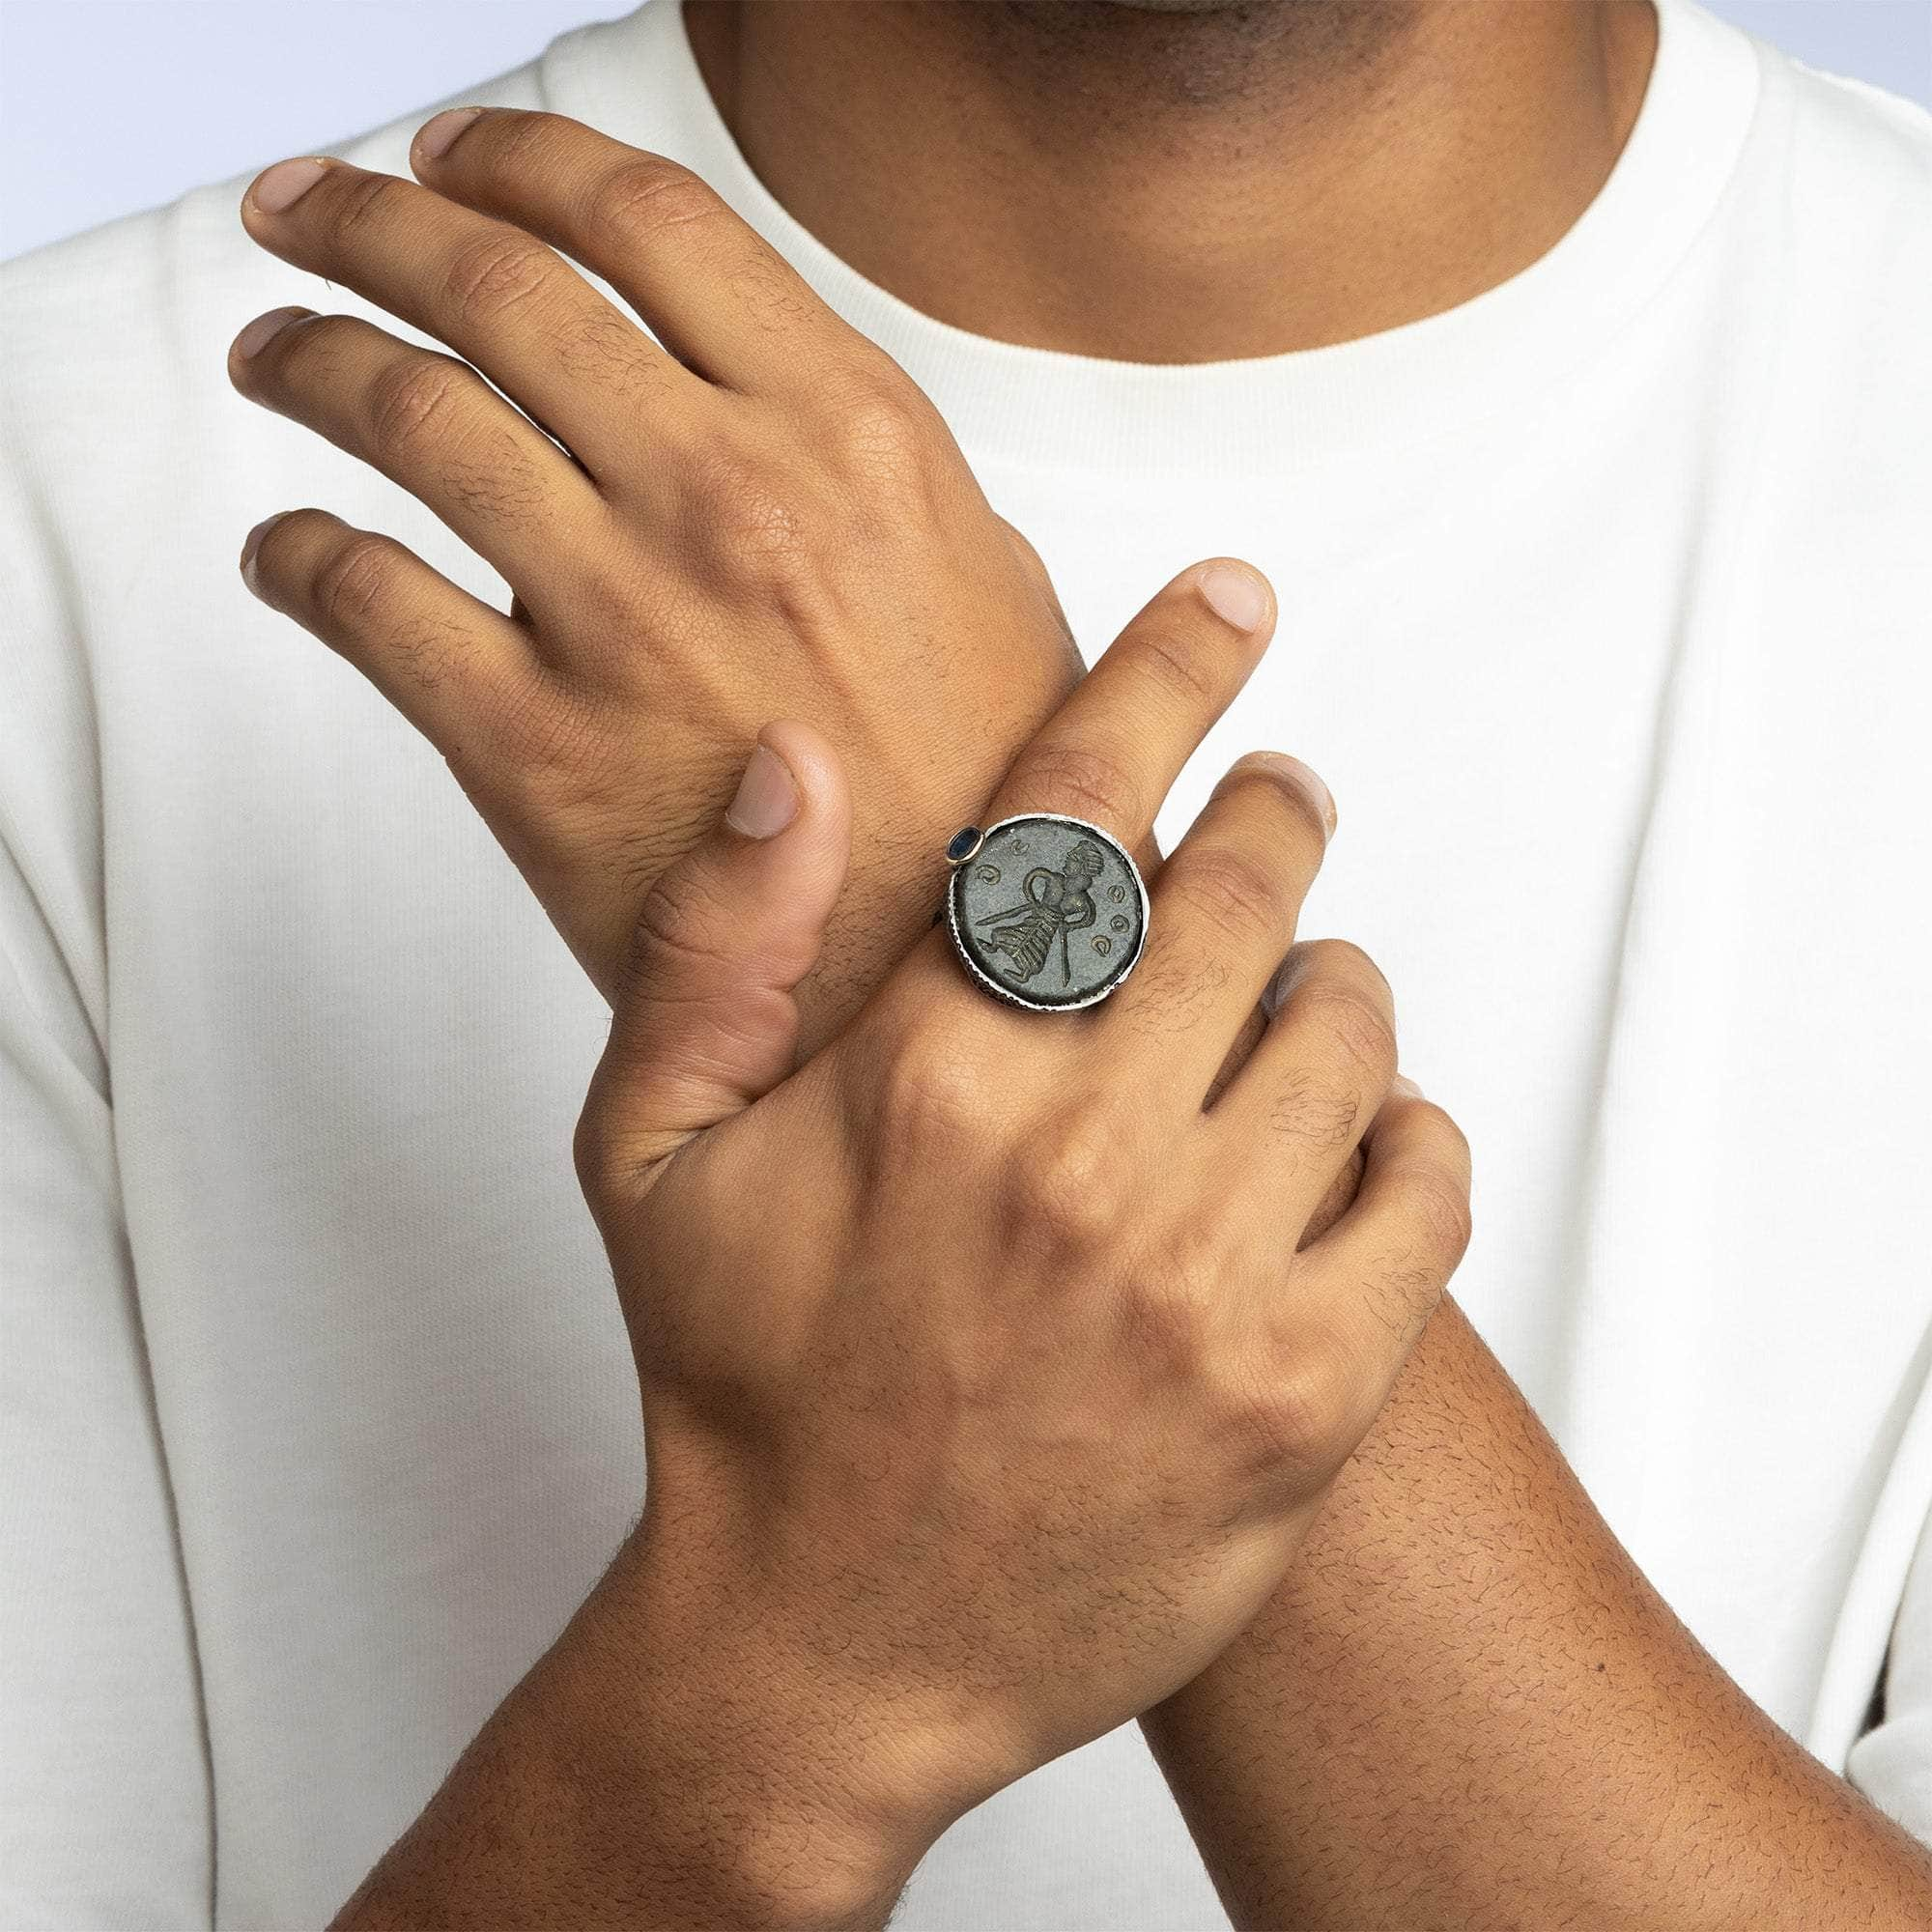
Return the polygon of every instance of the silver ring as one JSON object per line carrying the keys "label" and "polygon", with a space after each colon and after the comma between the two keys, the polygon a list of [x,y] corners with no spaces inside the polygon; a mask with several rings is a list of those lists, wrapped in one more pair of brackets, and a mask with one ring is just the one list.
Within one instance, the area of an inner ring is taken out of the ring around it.
{"label": "silver ring", "polygon": [[969,974],[980,985],[1005,1001],[1035,1011],[1066,1011],[1095,1005],[1120,987],[1142,955],[1149,920],[1148,893],[1132,857],[1113,836],[1089,821],[1055,813],[1030,813],[1008,818],[986,829],[964,827],[948,845],[946,857],[952,869],[944,908],[953,947]]}

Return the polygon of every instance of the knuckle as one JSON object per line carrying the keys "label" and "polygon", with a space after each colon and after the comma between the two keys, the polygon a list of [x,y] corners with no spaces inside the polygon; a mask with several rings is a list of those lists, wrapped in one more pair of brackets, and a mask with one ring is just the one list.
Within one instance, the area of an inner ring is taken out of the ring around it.
{"label": "knuckle", "polygon": [[641,419],[661,413],[668,374],[647,348],[639,330],[608,304],[594,301],[580,309],[569,308],[566,325],[547,331],[558,371],[607,399],[613,419]]}
{"label": "knuckle", "polygon": [[1352,1356],[1325,1332],[1304,1326],[1292,1346],[1235,1399],[1236,1415],[1242,1434],[1252,1442],[1264,1465],[1316,1481],[1325,1481],[1352,1450],[1356,1372]]}
{"label": "knuckle", "polygon": [[1150,621],[1133,639],[1133,661],[1138,673],[1193,711],[1219,704],[1225,694],[1225,678],[1213,654],[1198,648],[1205,640]]}
{"label": "knuckle", "polygon": [[1474,1234],[1470,1193],[1446,1175],[1433,1170],[1419,1171],[1405,1182],[1404,1193],[1406,1210],[1417,1232],[1419,1246],[1430,1274],[1439,1288],[1462,1260]]}
{"label": "knuckle", "polygon": [[813,292],[782,257],[760,245],[735,256],[725,281],[735,306],[751,326],[766,334],[788,337],[795,352],[797,332],[810,327],[824,309]]}
{"label": "knuckle", "polygon": [[369,628],[382,618],[397,594],[403,554],[387,539],[373,533],[357,531],[351,534],[320,560],[311,587],[310,604],[328,630],[354,635]]}
{"label": "knuckle", "polygon": [[461,367],[451,357],[411,354],[389,362],[371,382],[367,403],[371,446],[386,452],[403,453],[412,450],[431,433],[440,433],[467,381]]}
{"label": "knuckle", "polygon": [[[449,447],[436,452],[440,485],[448,498],[480,524],[486,522],[501,529],[524,529],[539,520],[551,521],[557,507],[545,478],[530,468],[514,431],[484,423],[474,437],[451,438]],[[587,599],[594,580],[587,570],[579,583]]]}
{"label": "knuckle", "polygon": [[1447,1271],[1418,1249],[1408,1248],[1387,1257],[1365,1273],[1357,1288],[1361,1312],[1373,1327],[1374,1335],[1403,1352],[1440,1296]]}
{"label": "knuckle", "polygon": [[1309,942],[1304,952],[1310,972],[1350,981],[1372,991],[1389,1005],[1393,1003],[1392,988],[1372,956],[1361,947],[1347,939],[1330,937]]}
{"label": "knuckle", "polygon": [[1183,902],[1183,917],[1205,924],[1233,944],[1243,949],[1274,939],[1292,925],[1293,910],[1283,880],[1242,850],[1230,846],[1205,846],[1175,867],[1176,884]]}
{"label": "knuckle", "polygon": [[656,991],[663,993],[668,969],[709,968],[729,956],[728,937],[724,929],[728,905],[700,866],[685,865],[672,867],[659,878],[641,903],[632,940],[631,968],[633,979],[648,975]]}
{"label": "knuckle", "polygon": [[1035,749],[1024,761],[1017,787],[1029,797],[1046,802],[1040,809],[1059,810],[1096,823],[1118,835],[1142,823],[1141,787],[1119,757],[1087,746],[1059,741]]}
{"label": "knuckle", "polygon": [[1352,970],[1327,970],[1319,965],[1303,978],[1291,999],[1295,1023],[1309,1030],[1340,1060],[1350,1078],[1363,1085],[1385,1088],[1396,1072],[1398,1045],[1395,1026],[1388,1006],[1379,993]]}
{"label": "knuckle", "polygon": [[867,373],[849,379],[842,388],[834,413],[837,445],[847,465],[867,476],[897,480],[917,472],[929,449],[929,426],[916,392],[904,384]]}
{"label": "knuckle", "polygon": [[621,871],[622,884],[639,907],[652,887],[669,875],[672,861],[699,845],[716,816],[709,800],[667,797],[648,829],[638,825],[629,799],[613,798],[611,776],[625,767],[626,742],[606,709],[540,666],[531,666],[506,688],[487,756],[493,776],[538,822],[639,857],[638,867]]}
{"label": "knuckle", "polygon": [[338,239],[355,240],[364,229],[384,226],[401,214],[408,199],[420,191],[414,184],[387,174],[333,168],[327,171],[332,195],[326,207]]}
{"label": "knuckle", "polygon": [[722,205],[713,191],[696,174],[668,158],[653,155],[639,155],[616,165],[593,187],[588,213],[596,224],[633,242],[648,242],[689,224],[715,216]]}
{"label": "knuckle", "polygon": [[[453,676],[462,683],[469,638],[466,627],[433,611],[410,608],[401,595],[386,615],[380,643],[382,655],[396,671],[424,693],[433,691]],[[472,690],[471,695],[480,700],[482,694]]]}
{"label": "knuckle", "polygon": [[1304,1066],[1295,1068],[1277,1091],[1270,1111],[1270,1123],[1278,1136],[1317,1155],[1337,1153],[1353,1143],[1362,1113],[1361,1096]]}
{"label": "knuckle", "polygon": [[1440,1299],[1453,1267],[1446,1257],[1434,1251],[1420,1235],[1390,1245],[1351,1284],[1351,1297],[1364,1334],[1394,1357],[1405,1353]]}
{"label": "knuckle", "polygon": [[1350,1068],[1368,1082],[1382,1087],[1394,1074],[1397,1063],[1397,1043],[1394,1026],[1380,1002],[1354,985],[1335,984],[1311,987],[1307,1012]]}
{"label": "knuckle", "polygon": [[994,521],[1004,533],[1018,558],[1022,571],[1036,590],[1051,600],[1055,595],[1050,573],[1037,550],[1017,526],[1006,519],[995,514]]}
{"label": "knuckle", "polygon": [[488,319],[505,317],[552,283],[557,260],[547,247],[517,231],[492,228],[465,243],[452,258],[445,275],[445,290],[451,303],[460,310]]}
{"label": "knuckle", "polygon": [[753,566],[762,575],[790,562],[802,560],[809,549],[807,519],[799,494],[789,487],[769,459],[722,442],[710,450],[693,474],[703,523],[712,543],[723,547],[737,567]]}
{"label": "knuckle", "polygon": [[1124,1169],[1116,1129],[1093,1109],[1064,1114],[1029,1135],[1009,1173],[1008,1189],[1013,1224],[1028,1238],[1053,1250],[1078,1252],[1088,1263],[1116,1241],[1127,1206]]}
{"label": "knuckle", "polygon": [[1446,1175],[1454,1178],[1455,1184],[1460,1185],[1466,1196],[1472,1161],[1469,1143],[1459,1123],[1445,1109],[1425,1099],[1418,1099],[1412,1103],[1420,1109],[1420,1119],[1429,1141],[1433,1144]]}
{"label": "knuckle", "polygon": [[878,1106],[884,1143],[919,1147],[949,1145],[983,1132],[988,1114],[985,1074],[971,1053],[945,1030],[915,1023],[892,1044],[885,1057]]}
{"label": "knuckle", "polygon": [[581,1112],[573,1133],[572,1148],[573,1163],[578,1182],[594,1208],[610,1187],[618,1164],[614,1137],[611,1129],[609,1113],[593,1091]]}

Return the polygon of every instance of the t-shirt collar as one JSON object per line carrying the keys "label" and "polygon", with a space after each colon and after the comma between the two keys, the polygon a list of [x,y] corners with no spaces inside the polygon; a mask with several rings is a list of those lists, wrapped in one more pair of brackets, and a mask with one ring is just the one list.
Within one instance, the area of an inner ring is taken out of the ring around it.
{"label": "t-shirt collar", "polygon": [[855,271],[791,216],[752,170],[712,100],[691,47],[678,0],[649,0],[630,14],[561,37],[543,58],[544,92],[555,109],[693,167],[790,261],[836,311],[892,354],[935,402],[973,459],[1067,470],[1280,473],[1317,464],[1375,457],[1530,406],[1542,390],[1593,357],[1655,298],[1706,227],[1735,171],[1757,103],[1761,74],[1753,42],[1688,0],[1659,0],[1659,51],[1634,128],[1605,185],[1567,235],[1530,267],[1473,299],[1423,320],[1336,346],[1193,365],[1134,363],[1025,347],[967,332],[923,313]]}

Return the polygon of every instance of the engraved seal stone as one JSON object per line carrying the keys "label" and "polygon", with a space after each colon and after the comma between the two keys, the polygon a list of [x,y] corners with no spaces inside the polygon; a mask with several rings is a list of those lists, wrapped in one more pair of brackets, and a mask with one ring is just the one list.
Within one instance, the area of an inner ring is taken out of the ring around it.
{"label": "engraved seal stone", "polygon": [[966,827],[949,844],[947,856],[953,867],[945,909],[953,945],[968,971],[983,987],[1009,1002],[1037,1010],[1065,1010],[1090,1006],[1106,997],[1125,979],[1143,951],[1148,916],[1147,893],[1131,856],[1111,835],[1084,820],[1045,812],[1009,818],[983,832]]}

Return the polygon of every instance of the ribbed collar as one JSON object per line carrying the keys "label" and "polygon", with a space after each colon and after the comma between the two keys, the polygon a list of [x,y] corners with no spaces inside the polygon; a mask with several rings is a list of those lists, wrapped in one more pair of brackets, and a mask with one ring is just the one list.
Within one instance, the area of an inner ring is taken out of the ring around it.
{"label": "ribbed collar", "polygon": [[1761,75],[1754,43],[1688,0],[1661,0],[1657,57],[1635,125],[1605,186],[1565,237],[1527,269],[1470,301],[1418,322],[1340,345],[1269,356],[1190,364],[1147,364],[1075,355],[980,337],[929,317],[859,274],[794,219],[753,172],[713,102],[690,46],[678,0],[650,0],[631,14],[560,37],[543,57],[544,89],[554,107],[627,142],[671,156],[702,175],[800,270],[830,305],[894,355],[937,404],[972,458],[1063,470],[1282,473],[1331,461],[1380,456],[1530,405],[1543,388],[1587,362],[1659,294],[1710,220],[1735,170],[1757,102]]}

